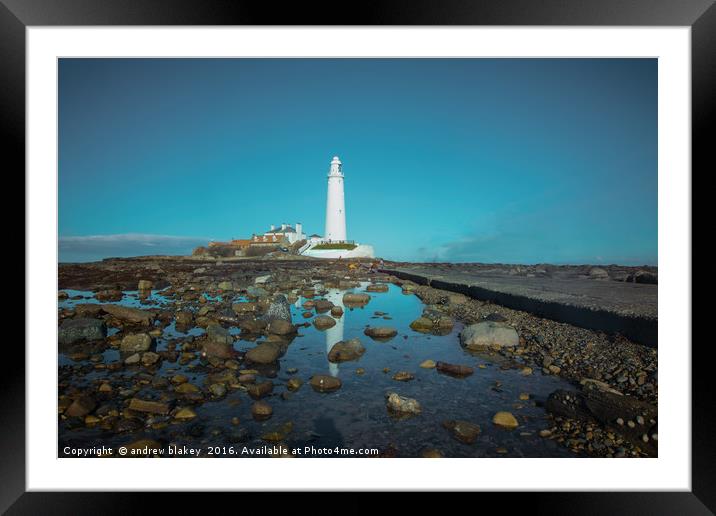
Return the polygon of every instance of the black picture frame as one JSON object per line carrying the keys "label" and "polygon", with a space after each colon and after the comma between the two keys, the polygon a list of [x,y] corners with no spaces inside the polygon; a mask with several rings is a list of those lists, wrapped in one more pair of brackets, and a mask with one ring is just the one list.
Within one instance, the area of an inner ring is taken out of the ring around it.
{"label": "black picture frame", "polygon": [[[506,0],[484,1],[456,0],[397,0],[374,3],[349,0],[328,6],[324,4],[255,2],[220,0],[0,0],[0,61],[2,72],[0,107],[6,163],[15,163],[7,172],[25,170],[25,29],[30,26],[139,25],[466,25],[691,26],[692,60],[692,167],[701,169],[704,175],[714,170],[712,144],[707,135],[713,133],[714,97],[716,90],[716,7],[713,0]],[[507,494],[511,509],[526,508],[552,514],[710,514],[716,509],[716,428],[713,421],[713,388],[709,373],[708,346],[692,347],[692,419],[692,458],[692,492],[548,493]],[[0,376],[2,405],[2,455],[0,459],[0,509],[10,514],[96,514],[139,512],[146,502],[143,496],[123,493],[30,493],[25,490],[25,353],[23,347],[6,345],[4,360],[14,365]],[[185,496],[174,493],[164,496],[163,504],[180,503],[183,511],[190,510]],[[686,353],[688,343],[681,343]],[[493,498],[501,494],[484,494]]]}

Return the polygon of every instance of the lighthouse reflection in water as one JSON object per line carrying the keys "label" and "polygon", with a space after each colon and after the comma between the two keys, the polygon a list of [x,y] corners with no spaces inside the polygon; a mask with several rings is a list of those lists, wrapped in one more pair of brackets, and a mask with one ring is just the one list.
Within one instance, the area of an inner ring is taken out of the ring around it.
{"label": "lighthouse reflection in water", "polygon": [[[325,336],[326,352],[326,356],[337,342],[344,340],[344,320],[347,315],[343,301],[343,294],[346,292],[338,289],[328,289],[326,294],[321,297],[342,308],[344,313],[341,317],[334,317],[336,324],[332,327],[322,331]],[[339,375],[339,364],[327,361],[329,374],[335,377]],[[297,310],[306,299],[300,297],[295,304]]]}

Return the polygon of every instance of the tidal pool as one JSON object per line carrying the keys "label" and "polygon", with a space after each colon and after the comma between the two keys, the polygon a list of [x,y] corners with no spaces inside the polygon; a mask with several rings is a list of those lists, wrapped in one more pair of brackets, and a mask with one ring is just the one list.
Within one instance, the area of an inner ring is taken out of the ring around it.
{"label": "tidal pool", "polygon": [[[272,394],[263,399],[273,407],[273,416],[265,422],[253,421],[251,414],[252,399],[242,390],[229,390],[225,397],[194,406],[197,417],[186,423],[170,422],[159,430],[149,427],[129,433],[116,433],[59,420],[59,456],[65,447],[120,446],[144,437],[169,444],[202,448],[202,457],[211,446],[223,456],[247,457],[246,451],[272,446],[261,436],[293,426],[282,441],[288,448],[305,451],[300,456],[350,456],[348,451],[371,449],[399,457],[419,457],[425,449],[437,449],[446,457],[572,457],[576,455],[557,442],[539,436],[539,431],[551,425],[542,404],[555,389],[571,387],[565,380],[538,371],[523,376],[520,365],[497,355],[480,355],[465,351],[459,344],[460,323],[447,335],[431,335],[413,331],[408,325],[420,315],[425,307],[416,296],[403,294],[399,287],[390,285],[387,293],[370,292],[371,301],[362,308],[344,307],[344,314],[329,330],[319,331],[312,325],[302,328],[279,361]],[[113,372],[102,369],[71,377],[73,385],[86,387],[99,380],[125,381],[128,389],[136,385],[136,375],[147,375],[147,370],[138,365]],[[207,368],[197,359],[187,365],[165,361],[153,374],[167,378],[182,373],[197,386],[203,387]],[[385,398],[389,391],[418,400],[423,413],[407,419],[396,420],[387,412]],[[366,350],[360,360],[333,364],[326,357],[334,343],[358,337]],[[473,444],[459,443],[443,425],[444,420],[463,420],[479,425],[482,431]],[[427,359],[474,367],[474,374],[458,379],[418,365]],[[316,393],[307,382],[313,374],[332,375],[341,379],[343,387],[332,393]],[[158,291],[141,303],[135,292],[128,292],[119,304],[147,308],[167,306],[171,302]],[[193,328],[189,334],[178,332],[172,322],[157,340],[157,351],[165,350],[168,340],[203,334],[202,328]],[[367,326],[392,326],[399,334],[387,342],[375,341],[362,333]],[[519,427],[510,431],[494,425],[491,420],[497,411],[509,411],[518,419]],[[70,297],[80,296],[84,299],[60,301],[60,308],[70,307],[79,302],[96,302],[89,292],[67,291]],[[89,366],[89,362],[75,361],[60,353],[58,365],[66,371]],[[302,297],[291,308],[294,323],[311,322],[303,317]],[[137,397],[158,399],[163,394],[147,384],[136,393]],[[344,290],[330,289],[323,297],[342,307]],[[285,383],[294,376],[305,382],[299,391],[288,393]],[[233,345],[238,352],[251,349],[257,342],[238,340]],[[392,378],[399,370],[414,374],[414,379],[403,383]],[[102,354],[106,363],[120,359],[119,352],[110,348]],[[363,292],[367,283],[347,291]],[[109,401],[121,409],[121,398]],[[230,328],[231,334],[238,334],[238,328]]]}

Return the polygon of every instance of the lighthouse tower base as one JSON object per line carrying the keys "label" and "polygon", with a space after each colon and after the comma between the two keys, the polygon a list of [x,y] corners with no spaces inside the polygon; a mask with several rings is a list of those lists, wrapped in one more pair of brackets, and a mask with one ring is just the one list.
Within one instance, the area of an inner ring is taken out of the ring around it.
{"label": "lighthouse tower base", "polygon": [[363,258],[374,258],[375,256],[373,246],[365,244],[360,244],[352,249],[313,249],[317,246],[320,246],[320,242],[319,244],[314,244],[299,253],[304,256],[308,256],[318,258],[332,259]]}

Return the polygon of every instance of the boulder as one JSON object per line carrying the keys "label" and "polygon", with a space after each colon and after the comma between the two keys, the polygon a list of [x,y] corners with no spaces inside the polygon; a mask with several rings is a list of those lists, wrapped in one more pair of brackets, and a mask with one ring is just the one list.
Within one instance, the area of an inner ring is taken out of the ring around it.
{"label": "boulder", "polygon": [[340,317],[342,316],[344,312],[342,307],[338,306],[333,306],[330,311],[331,315],[334,317]]}
{"label": "boulder", "polygon": [[280,344],[273,342],[262,342],[254,348],[247,351],[244,359],[251,363],[258,364],[270,364],[275,362],[281,355],[282,347]]}
{"label": "boulder", "polygon": [[58,336],[59,343],[63,345],[70,344],[83,340],[87,341],[100,340],[106,337],[107,331],[104,321],[98,319],[84,318],[76,318],[72,319],[65,319],[62,323],[59,329]]}
{"label": "boulder", "polygon": [[241,330],[250,333],[256,334],[260,333],[267,328],[268,324],[267,322],[261,319],[244,319],[239,321],[238,325]]}
{"label": "boulder", "polygon": [[317,313],[323,313],[327,312],[333,309],[334,305],[331,301],[323,299],[315,300],[314,307]]}
{"label": "boulder", "polygon": [[370,300],[370,295],[363,293],[345,293],[343,297],[343,301],[344,305],[352,305],[356,306],[363,305],[367,304]]}
{"label": "boulder", "polygon": [[504,323],[492,321],[483,321],[464,328],[460,335],[461,344],[468,349],[473,350],[483,350],[489,347],[514,347],[519,345],[519,337],[516,330],[512,327]]}
{"label": "boulder", "polygon": [[340,341],[333,345],[328,354],[328,360],[333,363],[336,363],[355,360],[359,359],[365,352],[365,349],[358,338],[356,338],[346,341]]}
{"label": "boulder", "polygon": [[383,283],[374,283],[367,286],[366,289],[367,292],[388,292],[389,288],[387,284]]}
{"label": "boulder", "polygon": [[152,337],[146,333],[139,333],[135,334],[125,335],[120,343],[120,351],[127,352],[140,352],[149,351],[152,345],[153,341]]}
{"label": "boulder", "polygon": [[336,325],[336,321],[332,317],[325,315],[321,315],[316,317],[313,321],[313,325],[320,330],[324,330],[332,327]]}
{"label": "boulder", "polygon": [[279,319],[275,319],[269,323],[268,332],[275,335],[290,335],[296,333],[296,329],[292,323],[285,320]]}
{"label": "boulder", "polygon": [[264,316],[264,320],[271,322],[279,320],[287,322],[290,324],[292,321],[290,306],[285,295],[281,294],[277,294],[273,299]]}

